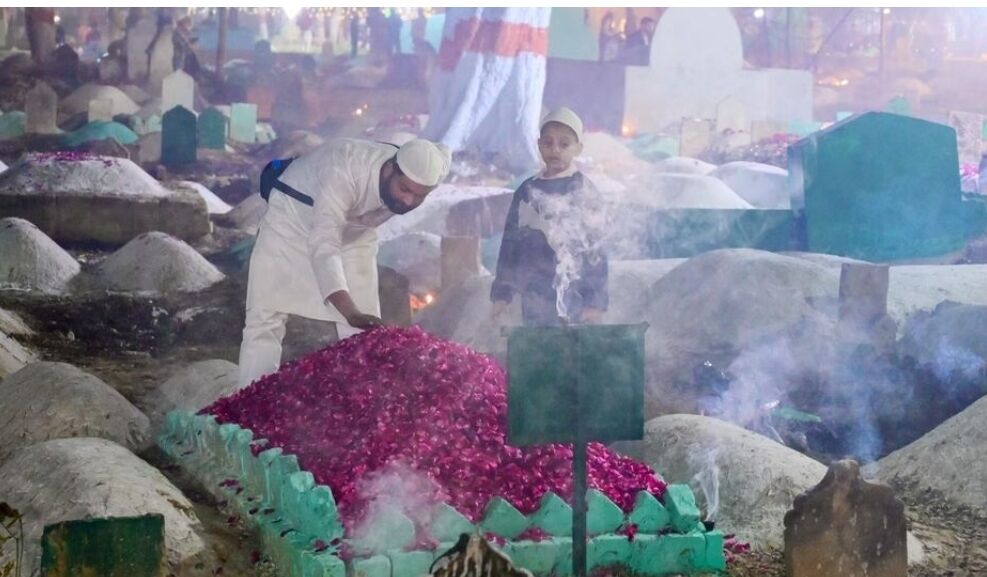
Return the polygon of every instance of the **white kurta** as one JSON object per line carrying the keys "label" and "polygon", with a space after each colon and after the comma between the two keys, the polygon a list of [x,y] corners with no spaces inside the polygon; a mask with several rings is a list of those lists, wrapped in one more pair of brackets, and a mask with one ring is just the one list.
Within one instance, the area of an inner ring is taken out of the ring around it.
{"label": "white kurta", "polygon": [[377,286],[376,254],[378,250],[376,228],[393,215],[382,202],[379,189],[380,167],[397,152],[394,146],[353,139],[334,139],[294,161],[281,176],[281,181],[314,198],[314,206],[310,207],[275,189],[271,191],[268,210],[262,222],[250,262],[247,299],[247,308],[292,314],[318,320],[345,322],[337,310],[324,302],[327,296],[339,290],[348,290],[361,312],[380,315],[380,307]]}

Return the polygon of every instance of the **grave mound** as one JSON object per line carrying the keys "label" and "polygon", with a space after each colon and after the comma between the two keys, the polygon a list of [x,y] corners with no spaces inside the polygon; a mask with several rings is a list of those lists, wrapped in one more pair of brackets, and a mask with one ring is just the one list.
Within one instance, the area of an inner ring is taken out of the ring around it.
{"label": "grave mound", "polygon": [[0,268],[0,289],[26,290],[49,294],[57,294],[65,292],[69,287],[69,283],[80,271],[79,263],[32,223],[20,218],[5,218],[0,221],[0,260],[3,264]]}
{"label": "grave mound", "polygon": [[139,107],[131,97],[119,88],[112,86],[89,83],[81,86],[60,102],[59,107],[59,112],[64,118],[80,113],[88,112],[91,100],[108,100],[112,101],[111,116],[121,115],[131,115],[137,113]]}
{"label": "grave mound", "polygon": [[95,272],[80,283],[83,289],[98,287],[113,291],[160,294],[169,294],[181,292],[193,292],[203,290],[222,280],[224,275],[188,244],[167,234],[159,232],[150,232],[138,236],[98,265]]}
{"label": "grave mound", "polygon": [[713,171],[710,175],[722,181],[742,198],[756,208],[763,209],[790,209],[790,194],[788,188],[788,171],[769,165],[751,162],[738,161],[725,164]]}

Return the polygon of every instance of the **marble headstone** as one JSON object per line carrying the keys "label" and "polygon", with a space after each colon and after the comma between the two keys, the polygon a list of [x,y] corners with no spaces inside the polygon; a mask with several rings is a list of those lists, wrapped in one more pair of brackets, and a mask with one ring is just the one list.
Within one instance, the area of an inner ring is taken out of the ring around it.
{"label": "marble headstone", "polygon": [[25,132],[29,134],[55,134],[60,132],[57,125],[58,96],[48,84],[42,82],[37,84],[26,94],[25,103],[26,122]]}
{"label": "marble headstone", "polygon": [[194,101],[195,81],[191,76],[182,70],[178,70],[165,77],[162,82],[161,103],[161,111],[166,112],[177,106],[181,106],[189,110],[194,110]]}
{"label": "marble headstone", "polygon": [[247,143],[253,143],[256,139],[257,117],[257,105],[244,103],[234,103],[231,108],[230,135],[231,140]]}

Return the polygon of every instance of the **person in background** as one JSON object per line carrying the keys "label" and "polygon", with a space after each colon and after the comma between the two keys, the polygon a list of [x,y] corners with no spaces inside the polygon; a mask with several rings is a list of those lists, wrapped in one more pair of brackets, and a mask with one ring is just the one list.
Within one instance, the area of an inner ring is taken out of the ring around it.
{"label": "person in background", "polygon": [[516,296],[520,296],[523,322],[529,326],[555,326],[563,322],[599,323],[608,305],[608,259],[600,247],[607,221],[600,194],[589,180],[573,166],[573,159],[582,152],[583,122],[573,111],[563,107],[548,114],[542,122],[537,144],[545,167],[539,174],[523,182],[514,194],[507,218],[490,297],[493,303],[492,316],[497,321]]}
{"label": "person in background", "polygon": [[389,56],[395,56],[401,54],[401,32],[403,25],[403,21],[397,8],[392,8],[391,13],[388,19],[389,46],[388,48]]}
{"label": "person in background", "polygon": [[621,36],[613,12],[608,11],[605,15],[601,23],[599,39],[599,59],[602,63],[616,60],[620,54],[621,46]]}
{"label": "person in background", "polygon": [[358,54],[360,39],[360,19],[358,14],[355,9],[350,17],[349,28],[349,32],[351,48],[350,56],[355,59]]}
{"label": "person in background", "polygon": [[640,29],[628,36],[624,47],[622,59],[624,63],[632,65],[645,66],[649,65],[652,39],[655,31],[655,20],[647,17],[642,19]]}

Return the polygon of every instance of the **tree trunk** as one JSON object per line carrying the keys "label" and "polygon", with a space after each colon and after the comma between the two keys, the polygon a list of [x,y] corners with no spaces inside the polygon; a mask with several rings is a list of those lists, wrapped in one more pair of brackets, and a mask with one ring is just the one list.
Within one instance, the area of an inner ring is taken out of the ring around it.
{"label": "tree trunk", "polygon": [[25,8],[25,15],[26,29],[30,45],[32,58],[36,64],[40,65],[45,63],[55,48],[55,35],[54,8]]}

